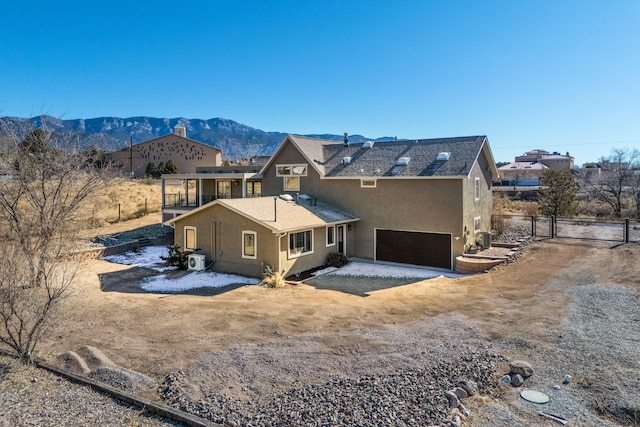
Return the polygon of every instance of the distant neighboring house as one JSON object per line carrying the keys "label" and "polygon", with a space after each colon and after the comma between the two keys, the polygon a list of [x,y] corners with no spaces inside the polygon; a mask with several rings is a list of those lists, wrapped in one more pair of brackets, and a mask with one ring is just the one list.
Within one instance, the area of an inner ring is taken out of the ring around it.
{"label": "distant neighboring house", "polygon": [[174,133],[136,144],[109,154],[111,160],[122,169],[122,174],[126,176],[140,177],[145,175],[147,164],[154,163],[157,167],[161,162],[166,164],[171,159],[181,173],[195,173],[197,167],[204,166],[221,166],[222,153],[220,149],[186,138],[186,129],[181,124],[174,127]]}
{"label": "distant neighboring house", "polygon": [[498,179],[498,173],[486,136],[360,143],[354,144],[288,135],[259,172],[242,182],[260,181],[261,198],[219,198],[165,222],[175,227],[175,243],[184,248],[199,248],[214,270],[254,275],[260,275],[262,264],[268,264],[286,275],[302,272],[325,264],[328,254],[334,252],[367,259],[453,269],[456,257],[478,243],[482,233],[489,232],[492,207],[492,182]]}
{"label": "distant neighboring house", "polygon": [[539,180],[542,174],[545,169],[574,169],[574,158],[567,152],[565,156],[557,152],[550,152],[543,150],[536,149],[525,153],[524,155],[515,157],[515,161],[509,164],[499,167],[500,181],[501,185],[505,186],[538,186]]}

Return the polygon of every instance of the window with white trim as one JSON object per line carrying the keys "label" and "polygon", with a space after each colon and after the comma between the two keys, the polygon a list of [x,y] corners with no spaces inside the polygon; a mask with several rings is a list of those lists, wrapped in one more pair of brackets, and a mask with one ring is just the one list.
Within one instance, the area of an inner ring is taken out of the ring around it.
{"label": "window with white trim", "polygon": [[336,245],[335,244],[335,226],[327,226],[326,231],[326,245],[327,247]]}
{"label": "window with white trim", "polygon": [[257,259],[257,248],[256,244],[257,240],[257,233],[252,231],[243,231],[242,236],[243,244],[242,242],[243,249],[242,258],[253,259]]}
{"label": "window with white trim", "polygon": [[377,181],[374,179],[362,179],[360,180],[361,186],[361,188],[376,188]]}
{"label": "window with white trim", "polygon": [[299,191],[300,189],[300,178],[296,176],[287,176],[283,177],[283,187],[285,191]]}
{"label": "window with white trim", "polygon": [[277,164],[276,167],[276,177],[297,176],[307,176],[307,164]]}
{"label": "window with white trim", "polygon": [[478,177],[476,177],[474,181],[474,196],[476,201],[480,199],[480,178]]}
{"label": "window with white trim", "polygon": [[300,176],[307,176],[307,164],[276,164],[276,177],[283,177],[283,187],[284,191],[300,191]]}
{"label": "window with white trim", "polygon": [[196,249],[197,248],[196,243],[196,228],[191,226],[185,226],[184,229],[184,250],[188,250],[192,251]]}
{"label": "window with white trim", "polygon": [[481,217],[477,216],[479,217],[474,217],[474,234],[481,232]]}
{"label": "window with white trim", "polygon": [[296,257],[308,254],[313,253],[313,230],[304,231],[295,233],[289,233],[289,257]]}

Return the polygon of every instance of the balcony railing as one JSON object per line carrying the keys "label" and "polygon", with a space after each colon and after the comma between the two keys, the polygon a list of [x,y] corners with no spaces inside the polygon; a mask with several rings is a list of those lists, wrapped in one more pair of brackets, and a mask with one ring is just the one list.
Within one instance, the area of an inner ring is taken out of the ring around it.
{"label": "balcony railing", "polygon": [[[175,194],[164,194],[163,208],[192,208],[199,207],[199,196],[195,194],[189,194],[187,199],[186,194],[179,193]],[[233,197],[228,194],[220,194],[216,195],[204,194],[202,197],[202,205],[218,199],[229,199]],[[261,194],[254,194],[246,194],[246,198],[255,197],[261,197]]]}

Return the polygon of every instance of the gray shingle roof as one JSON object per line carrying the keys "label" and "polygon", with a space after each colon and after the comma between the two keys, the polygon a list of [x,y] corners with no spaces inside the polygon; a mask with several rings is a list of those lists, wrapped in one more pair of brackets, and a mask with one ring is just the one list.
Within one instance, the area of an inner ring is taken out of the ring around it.
{"label": "gray shingle roof", "polygon": [[[475,136],[465,137],[377,142],[370,148],[363,147],[363,143],[356,143],[345,146],[343,142],[330,141],[296,136],[290,136],[293,141],[324,177],[377,177],[451,177],[468,175],[486,140],[486,136]],[[402,157],[409,157],[407,166],[397,166],[397,160]],[[447,160],[437,160],[437,154],[442,153],[451,153]],[[345,157],[351,157],[350,163],[343,162]]]}
{"label": "gray shingle roof", "polygon": [[293,201],[286,201],[278,197],[272,197],[268,197],[228,199],[221,199],[217,202],[228,207],[245,216],[268,227],[275,231],[281,232],[319,227],[334,223],[356,221],[360,219],[351,214],[319,200],[300,198],[299,202]]}

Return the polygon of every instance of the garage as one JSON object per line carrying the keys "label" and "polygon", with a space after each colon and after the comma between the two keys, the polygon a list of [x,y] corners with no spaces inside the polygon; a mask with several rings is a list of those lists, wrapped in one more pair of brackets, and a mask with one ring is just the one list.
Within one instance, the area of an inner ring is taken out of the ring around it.
{"label": "garage", "polygon": [[427,266],[451,269],[451,234],[384,230],[377,229],[376,232],[376,260]]}

